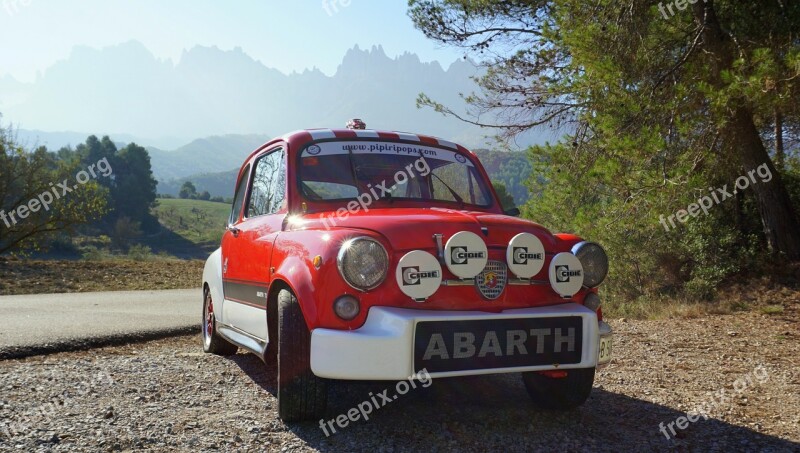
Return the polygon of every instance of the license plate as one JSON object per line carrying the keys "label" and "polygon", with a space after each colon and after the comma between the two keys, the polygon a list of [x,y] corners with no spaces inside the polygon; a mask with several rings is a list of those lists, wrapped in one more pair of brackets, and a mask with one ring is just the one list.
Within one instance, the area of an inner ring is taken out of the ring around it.
{"label": "license plate", "polygon": [[610,361],[612,357],[612,351],[613,347],[612,340],[612,336],[606,337],[600,337],[600,344],[598,360],[598,364],[604,364]]}
{"label": "license plate", "polygon": [[558,318],[532,318],[489,320],[443,321],[424,321],[416,324],[414,346],[414,364],[417,371],[425,369],[430,373],[553,365],[577,364],[581,362],[583,338],[582,331],[583,321],[581,317],[562,317]]}

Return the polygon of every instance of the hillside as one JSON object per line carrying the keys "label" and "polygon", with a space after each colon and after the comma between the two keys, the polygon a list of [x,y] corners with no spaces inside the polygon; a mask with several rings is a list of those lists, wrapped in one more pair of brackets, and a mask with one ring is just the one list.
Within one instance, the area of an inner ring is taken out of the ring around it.
{"label": "hillside", "polygon": [[254,150],[269,140],[270,136],[257,134],[245,135],[214,136],[196,140],[173,151],[166,151],[155,148],[147,148],[150,154],[154,177],[161,182],[203,173],[215,173],[238,166]]}
{"label": "hillside", "polygon": [[509,194],[513,196],[517,206],[522,206],[529,198],[528,190],[525,183],[531,175],[532,167],[525,152],[497,151],[482,149],[474,150],[492,181],[504,184]]}
{"label": "hillside", "polygon": [[170,199],[159,199],[153,212],[164,228],[161,234],[150,238],[145,242],[155,250],[163,250],[178,257],[205,258],[212,251],[218,247],[230,213],[230,204],[196,200]]}
{"label": "hillside", "polygon": [[226,199],[234,197],[234,187],[239,168],[237,168],[226,172],[198,174],[179,179],[175,179],[168,181],[159,181],[158,188],[158,193],[177,196],[181,187],[184,182],[189,181],[193,183],[199,192],[208,191],[214,197],[220,196]]}

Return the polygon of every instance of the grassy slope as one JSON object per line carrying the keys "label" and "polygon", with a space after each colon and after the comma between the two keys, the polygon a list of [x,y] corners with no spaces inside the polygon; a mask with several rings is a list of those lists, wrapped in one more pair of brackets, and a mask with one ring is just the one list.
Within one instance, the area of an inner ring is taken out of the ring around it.
{"label": "grassy slope", "polygon": [[164,227],[170,233],[160,235],[147,241],[154,249],[165,250],[169,253],[179,256],[203,257],[218,247],[230,212],[230,204],[196,200],[170,199],[160,199],[154,213]]}
{"label": "grassy slope", "polygon": [[218,247],[230,210],[228,204],[194,200],[166,199],[160,201],[154,212],[164,227],[163,232],[155,236],[143,238],[142,242],[152,248],[154,252],[161,252],[189,260],[172,259],[153,255],[143,261],[134,261],[125,256],[110,256],[101,260],[35,260],[0,258],[0,295],[99,291],[150,290],[189,288],[199,288],[204,262],[210,252]]}

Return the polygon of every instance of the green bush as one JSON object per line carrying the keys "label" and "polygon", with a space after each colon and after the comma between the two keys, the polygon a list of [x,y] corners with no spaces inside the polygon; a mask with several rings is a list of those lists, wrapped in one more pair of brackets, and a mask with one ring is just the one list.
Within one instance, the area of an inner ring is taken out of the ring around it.
{"label": "green bush", "polygon": [[[623,304],[633,304],[638,312],[647,312],[645,301],[669,299],[693,303],[705,303],[715,298],[717,287],[737,275],[757,274],[773,256],[767,254],[753,191],[742,192],[740,200],[729,199],[710,208],[707,215],[702,213],[667,231],[658,220],[686,207],[708,192],[708,187],[720,187],[731,182],[727,179],[697,172],[680,186],[658,185],[658,168],[639,170],[635,177],[644,180],[639,186],[653,185],[654,189],[634,192],[623,185],[616,185],[625,172],[618,169],[616,162],[602,161],[579,162],[589,167],[576,171],[574,163],[561,158],[567,152],[562,146],[537,147],[531,152],[536,168],[530,181],[531,193],[536,194],[523,209],[525,216],[558,232],[570,232],[599,243],[605,247],[610,259],[609,276],[601,289],[604,299],[620,313],[624,313]],[[787,180],[793,177],[790,171]]]}
{"label": "green bush", "polygon": [[108,254],[94,246],[90,246],[85,248],[82,254],[82,258],[87,261],[102,261],[108,258]]}
{"label": "green bush", "polygon": [[137,261],[147,261],[153,258],[152,250],[149,246],[141,245],[134,245],[129,248],[127,256],[131,259]]}

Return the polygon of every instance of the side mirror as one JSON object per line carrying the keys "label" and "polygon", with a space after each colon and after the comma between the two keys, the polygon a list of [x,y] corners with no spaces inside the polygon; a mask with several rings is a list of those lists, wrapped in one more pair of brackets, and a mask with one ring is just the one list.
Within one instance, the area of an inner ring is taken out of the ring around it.
{"label": "side mirror", "polygon": [[226,229],[226,230],[231,232],[232,233],[234,237],[238,237],[241,231],[240,229],[231,224],[229,224]]}
{"label": "side mirror", "polygon": [[521,211],[517,207],[513,207],[515,208],[509,209],[504,211],[504,214],[509,216],[518,217],[521,215]]}

